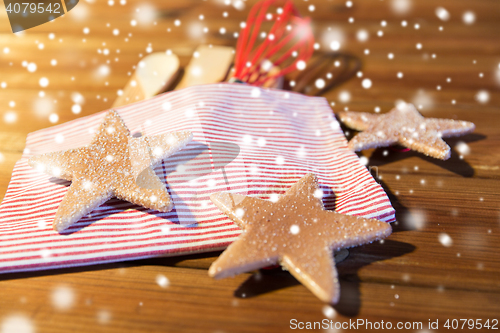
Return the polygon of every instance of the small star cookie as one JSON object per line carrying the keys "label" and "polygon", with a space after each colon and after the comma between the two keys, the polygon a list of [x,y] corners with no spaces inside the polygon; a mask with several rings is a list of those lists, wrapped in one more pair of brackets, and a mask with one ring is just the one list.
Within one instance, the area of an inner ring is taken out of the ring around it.
{"label": "small star cookie", "polygon": [[349,142],[349,148],[355,151],[359,151],[372,148],[386,147],[397,143],[401,145],[429,156],[440,159],[445,160],[450,157],[450,148],[442,139],[442,137],[449,137],[458,136],[470,133],[475,129],[475,125],[470,122],[447,119],[425,118],[418,112],[412,104],[407,104],[396,108],[385,114],[377,115],[371,113],[343,111],[338,113],[340,120],[349,127],[361,132],[354,136]]}
{"label": "small star cookie", "polygon": [[173,204],[165,186],[154,172],[152,166],[172,155],[186,145],[192,140],[192,133],[188,131],[170,133],[147,137],[132,137],[119,115],[112,109],[106,115],[89,146],[65,151],[49,153],[30,158],[29,163],[32,167],[58,178],[73,181],[64,197],[56,213],[53,226],[56,231],[63,231],[109,199],[113,196],[147,208],[163,212],[168,212],[173,208]]}
{"label": "small star cookie", "polygon": [[243,229],[243,234],[222,253],[209,269],[209,275],[216,278],[222,278],[265,267],[279,263],[324,302],[337,303],[340,295],[339,285],[333,252],[341,249],[360,245],[384,238],[391,234],[391,226],[385,222],[342,214],[324,209],[316,178],[313,174],[307,174],[296,183],[282,196],[275,202],[224,192],[212,194],[210,198],[220,210]]}

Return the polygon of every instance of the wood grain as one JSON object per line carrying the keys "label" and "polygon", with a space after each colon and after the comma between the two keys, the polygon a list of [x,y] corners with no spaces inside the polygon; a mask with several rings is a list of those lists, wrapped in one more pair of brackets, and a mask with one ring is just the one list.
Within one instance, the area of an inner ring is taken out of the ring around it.
{"label": "wood grain", "polygon": [[[355,76],[325,94],[335,112],[344,109],[373,112],[376,106],[387,113],[398,99],[422,104],[423,116],[468,120],[476,124],[476,133],[446,140],[453,149],[450,161],[438,161],[412,152],[402,153],[390,148],[364,151],[376,180],[386,189],[397,212],[393,235],[384,242],[351,249],[349,257],[338,266],[342,287],[342,301],[332,310],[323,304],[286,272],[276,269],[240,275],[234,278],[217,281],[208,278],[207,269],[219,253],[201,254],[34,273],[5,274],[0,276],[0,332],[15,317],[40,332],[277,332],[290,331],[290,320],[320,321],[329,316],[335,321],[363,320],[399,322],[424,322],[439,319],[441,331],[446,319],[500,319],[500,198],[500,108],[500,44],[497,39],[500,26],[500,3],[496,0],[409,0],[411,10],[400,15],[391,10],[392,1],[355,0],[349,9],[342,0],[295,1],[302,13],[312,17],[316,39],[321,46],[319,53],[329,51],[329,42],[339,31],[343,40],[340,51],[358,57],[362,64],[362,78]],[[109,108],[150,46],[154,52],[169,49],[178,56],[182,67],[186,66],[198,44],[236,46],[234,35],[255,0],[245,1],[241,12],[219,0],[147,1],[156,15],[147,23],[140,23],[136,9],[148,12],[141,0],[127,0],[123,6],[116,0],[111,7],[107,1],[81,1],[73,11],[55,21],[29,30],[19,36],[12,34],[4,10],[0,5],[0,81],[8,86],[0,89],[0,197],[4,196],[15,162],[21,157],[27,133],[53,125],[49,120],[50,113],[57,114],[60,123]],[[450,21],[441,21],[434,12],[439,5],[450,12]],[[460,157],[454,146],[463,141],[470,147],[470,154]],[[72,114],[76,92],[83,97],[81,114]],[[462,14],[472,10],[477,18],[473,25],[463,24]],[[489,102],[482,104],[474,97],[481,90],[489,91]],[[452,245],[446,248],[438,240],[443,232],[451,237]],[[355,34],[364,28],[370,36],[366,42],[358,41]],[[170,285],[163,288],[155,282],[159,275],[167,277]],[[342,103],[338,96],[343,90],[350,93],[350,101]],[[68,307],[58,308],[54,297],[69,301]],[[22,61],[36,63],[36,72],[29,72]],[[18,117],[14,122],[6,122],[5,114],[10,111]],[[360,86],[365,77],[374,83],[369,90]],[[41,77],[49,78],[49,85],[43,89],[38,83]],[[109,75],[98,75],[102,65],[109,67]],[[307,9],[312,3],[316,7],[312,13]],[[228,31],[224,35],[218,31],[222,26]],[[82,33],[87,26],[90,34]]]}

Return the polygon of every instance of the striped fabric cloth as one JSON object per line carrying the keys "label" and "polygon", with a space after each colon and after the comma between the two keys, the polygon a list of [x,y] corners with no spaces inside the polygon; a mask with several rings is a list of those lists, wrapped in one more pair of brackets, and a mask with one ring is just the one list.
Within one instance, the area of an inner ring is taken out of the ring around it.
{"label": "striped fabric cloth", "polygon": [[326,100],[278,90],[267,90],[239,84],[216,84],[193,87],[164,94],[148,100],[116,109],[133,135],[154,135],[172,131],[190,130],[195,137],[187,147],[154,168],[158,176],[166,181],[168,190],[174,202],[174,209],[167,213],[156,212],[116,199],[109,200],[62,234],[53,231],[51,222],[70,182],[53,178],[30,168],[26,160],[33,155],[79,147],[89,143],[105,112],[99,113],[29,134],[26,148],[21,160],[17,162],[5,197],[0,207],[0,272],[30,271],[219,250],[230,244],[242,232],[209,201],[209,195],[214,192],[229,191],[265,199],[282,194],[305,174],[311,172],[317,175],[322,189],[326,208],[345,213],[391,222],[395,220],[394,211],[384,191],[374,180],[353,152],[348,150],[346,140]]}

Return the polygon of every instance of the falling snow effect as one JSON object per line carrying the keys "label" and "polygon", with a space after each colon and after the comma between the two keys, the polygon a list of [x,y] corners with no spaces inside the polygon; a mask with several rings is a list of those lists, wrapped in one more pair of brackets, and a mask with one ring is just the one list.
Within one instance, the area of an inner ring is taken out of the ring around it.
{"label": "falling snow effect", "polygon": [[[261,93],[261,90],[258,88],[253,88],[251,91],[251,97],[256,98],[260,97]],[[298,68],[300,63],[302,68],[302,64],[300,62],[297,64]],[[305,64],[304,65],[305,67]]]}
{"label": "falling snow effect", "polygon": [[55,111],[56,104],[55,104],[53,100],[47,97],[42,97],[35,99],[33,103],[32,109],[36,116],[40,118],[44,118],[48,117],[51,113]]}
{"label": "falling snow effect", "polygon": [[14,314],[16,315],[11,315],[3,318],[1,322],[0,333],[35,333],[35,328],[30,320],[27,316],[19,314]]}
{"label": "falling snow effect", "polygon": [[494,75],[497,85],[500,86],[500,64],[499,62],[498,67],[496,67],[494,71]]}
{"label": "falling snow effect", "polygon": [[324,49],[328,49],[336,51],[340,49],[346,38],[344,33],[343,30],[337,27],[333,27],[335,28],[328,28],[320,37],[321,44]]}
{"label": "falling snow effect", "polygon": [[80,105],[78,104],[74,104],[71,108],[72,113],[77,114],[79,114],[80,113],[82,109]]}
{"label": "falling snow effect", "polygon": [[335,318],[337,313],[335,309],[332,307],[328,305],[324,305],[322,309],[323,315],[327,318],[331,319]]}
{"label": "falling snow effect", "polygon": [[297,62],[296,67],[297,69],[301,71],[305,69],[306,68],[306,64],[305,61],[300,60],[300,61]]}
{"label": "falling snow effect", "polygon": [[71,19],[76,20],[74,21],[80,22],[85,21],[89,19],[89,8],[83,1],[79,1],[81,2],[75,7],[71,10]]}
{"label": "falling snow effect", "polygon": [[409,211],[403,216],[403,221],[406,227],[412,230],[420,230],[424,228],[426,224],[426,216],[424,211],[422,210],[411,210],[413,211]]}
{"label": "falling snow effect", "polygon": [[412,98],[412,104],[413,104],[417,107],[419,111],[426,111],[434,106],[434,99],[433,99],[431,94],[427,93],[425,90],[421,89],[420,88]]}
{"label": "falling snow effect", "polygon": [[439,241],[442,245],[446,247],[450,247],[452,244],[452,239],[448,234],[444,233],[440,233],[438,236]]}
{"label": "falling snow effect", "polygon": [[73,289],[67,286],[59,286],[52,290],[51,296],[51,300],[52,304],[57,310],[64,311],[69,310],[73,305],[75,301],[75,295]]}
{"label": "falling snow effect", "polygon": [[331,42],[329,46],[330,46],[330,49],[334,51],[338,51],[340,49],[341,45],[339,41],[335,40]]}
{"label": "falling snow effect", "polygon": [[367,30],[363,29],[359,30],[358,31],[356,34],[356,37],[358,41],[362,42],[366,42],[368,40],[369,36],[369,34]]}
{"label": "falling snow effect", "polygon": [[475,96],[476,101],[480,103],[480,104],[484,104],[488,103],[490,99],[490,95],[488,91],[484,90],[479,90]]}
{"label": "falling snow effect", "polygon": [[[55,95],[51,96],[51,90],[56,82],[50,75],[39,79],[38,84],[44,91],[40,91],[39,97],[33,100],[31,108],[34,115],[54,123],[59,122],[59,114],[65,120],[64,114],[70,113],[80,115],[85,102],[82,96],[75,98],[71,97],[71,102],[63,107],[57,107],[57,101],[61,102],[62,97]],[[431,86],[427,86],[403,98],[411,97],[411,102],[415,104],[420,111],[424,112],[434,106],[438,106],[442,101],[439,90],[446,90],[445,82],[434,82]],[[388,30],[378,30],[377,26],[372,30],[360,29],[354,25],[359,22],[357,17],[350,17],[349,22],[354,23],[352,33],[355,32],[355,39],[360,43],[368,42],[365,47],[371,47],[364,52],[368,60],[372,55],[379,56],[377,49],[369,44],[377,40],[381,40],[374,35],[389,35]],[[476,24],[476,19],[480,20],[473,11],[457,12],[451,10],[453,18],[446,8],[438,7],[435,11],[434,21],[443,24],[446,32],[447,27],[445,21],[455,20],[461,24],[469,26]],[[133,16],[128,18],[130,31],[135,32],[133,28],[137,26],[152,26],[160,11],[150,5],[141,5],[134,9]],[[349,45],[341,28],[334,28],[324,32],[322,42],[315,45],[315,49],[324,48],[321,50],[348,50]],[[200,15],[200,21],[191,22],[172,19],[170,24],[172,29],[184,29],[188,37],[192,39],[202,39],[208,31],[205,27],[204,15]],[[396,15],[407,15],[418,2],[410,0],[387,0],[382,4],[389,7]],[[390,28],[395,25],[399,28],[414,29],[423,31],[429,27],[421,22],[422,27],[407,17],[403,16],[395,22],[388,19]],[[432,53],[430,42],[428,46],[425,40],[414,40],[411,45],[413,52],[419,52],[424,60],[436,57]],[[422,229],[425,225],[425,211],[412,211],[411,216],[404,222],[410,225],[415,229]],[[87,4],[81,2],[71,17],[76,21],[82,21],[89,18],[89,4],[95,3],[95,0],[87,0]],[[95,71],[95,77],[103,80],[110,76],[113,65],[102,63],[93,64],[89,70]],[[14,106],[9,105],[10,109],[3,111],[2,116],[5,124],[15,124],[23,120],[21,115],[16,112]],[[35,73],[32,77],[38,79],[42,74],[41,69],[48,64],[39,62],[38,64],[27,59],[25,70],[29,73]],[[412,73],[403,67],[396,67],[388,75],[393,79],[396,72],[396,78],[405,79],[399,82],[403,83],[412,79]],[[16,327],[15,332],[30,332],[34,330],[29,320],[22,317],[14,320]],[[487,104],[490,100],[490,92],[480,89],[478,92],[467,97],[470,100],[474,99],[478,104]],[[358,99],[358,93],[353,87],[353,99],[349,91],[337,91],[339,101],[345,104]],[[96,33],[97,29],[92,25],[82,29],[83,23],[78,29],[78,33],[81,38],[88,38]],[[462,157],[470,154],[470,148],[468,144],[462,141],[458,141],[454,148]],[[244,10],[247,4],[243,1],[230,1],[224,4],[222,0],[223,5],[229,5],[228,9]],[[498,67],[485,69],[485,78],[490,72],[500,87],[500,63]],[[128,31],[109,28],[108,33],[117,39],[127,37]],[[108,311],[100,311],[97,317],[99,322],[106,323],[110,321],[111,315]],[[264,138],[249,138],[248,143],[263,147],[267,144]],[[363,88],[368,89],[372,87],[371,79],[365,78],[356,82],[358,89],[360,83]],[[229,28],[217,27],[212,33],[217,33],[232,36],[233,32]],[[392,60],[396,57],[395,63],[405,56],[395,50],[387,55],[387,59]],[[440,234],[438,239],[445,246],[451,246],[451,238],[446,234]],[[107,48],[100,46],[103,51],[99,56],[109,56],[114,54],[115,50],[110,47],[108,42]],[[312,5],[307,5],[307,10],[311,13],[316,13],[320,11],[319,4]],[[332,313],[335,317],[335,310],[328,306],[324,306],[323,313],[326,317],[331,318],[327,313]],[[59,61],[59,66],[64,65],[63,58],[51,59],[50,66],[57,66]],[[314,83],[319,90],[325,87],[325,79],[317,79]],[[122,0],[108,1],[109,6],[123,5],[128,2]],[[47,50],[49,46],[49,42],[37,43],[36,49]],[[360,5],[354,1],[346,1],[345,8],[356,8]],[[1,323],[2,333],[10,333],[15,331],[10,331],[5,328],[8,318],[6,317]],[[3,54],[8,55],[16,51],[14,47],[3,47]],[[57,42],[61,35],[49,34],[48,39],[52,42]],[[54,142],[58,144],[64,143],[64,137],[60,135],[54,137]],[[153,47],[145,44],[142,48],[142,52],[153,52]],[[452,101],[453,105],[464,102],[456,95]],[[13,83],[3,81],[0,85],[3,90]],[[272,202],[277,201],[279,195],[274,193],[269,196]],[[279,155],[276,159],[276,164],[283,164],[284,158]],[[368,165],[369,159],[363,156],[360,159],[362,164]],[[41,254],[46,257],[50,257],[50,250],[44,249]],[[170,110],[172,106],[168,103],[161,106],[165,111]],[[307,70],[307,64],[303,63],[296,67],[302,70]],[[261,96],[258,88],[258,93],[252,91],[252,96],[257,97]],[[163,282],[159,282],[160,274],[156,280],[157,284],[163,288]],[[491,92],[491,100],[494,96],[494,88],[488,88]],[[187,110],[186,116],[193,116],[192,110]],[[387,112],[387,107],[381,104],[383,108],[382,112]],[[375,112],[381,112],[381,107],[375,108]],[[456,216],[459,211],[455,209],[452,215]],[[212,179],[207,185],[214,186]],[[376,88],[380,87],[380,82],[376,82]],[[14,327],[11,320],[8,327]],[[451,97],[445,101],[450,104]],[[484,267],[478,263],[478,269]],[[380,23],[383,28],[387,25]],[[365,74],[370,75],[368,69]],[[168,285],[168,279],[164,277]],[[402,17],[407,20],[401,21]],[[363,55],[361,50],[359,56]],[[479,85],[477,89],[483,88]],[[95,98],[87,96],[88,99]],[[409,75],[404,76],[403,72]],[[480,78],[484,74],[480,73]],[[84,112],[89,112],[86,108]],[[426,184],[431,184],[428,180]],[[54,308],[56,306],[53,300]]]}
{"label": "falling snow effect", "polygon": [[103,325],[108,324],[111,320],[112,316],[110,311],[106,310],[99,310],[97,314],[97,321],[98,323]]}
{"label": "falling snow effect", "polygon": [[320,89],[324,88],[326,83],[325,84],[325,80],[320,78],[315,81],[315,84],[316,88]]}
{"label": "falling snow effect", "polygon": [[161,274],[158,274],[156,278],[156,283],[162,288],[167,288],[170,284],[170,283],[169,279],[165,276]]}
{"label": "falling snow effect", "polygon": [[467,11],[463,13],[462,17],[462,21],[467,25],[471,25],[475,23],[476,17],[474,12],[470,11]]}
{"label": "falling snow effect", "polygon": [[367,157],[363,156],[361,156],[360,159],[360,163],[363,165],[367,166],[369,162],[369,159]]}
{"label": "falling snow effect", "polygon": [[59,117],[58,114],[54,113],[51,113],[49,116],[49,121],[53,124],[57,123],[59,121]]}
{"label": "falling snow effect", "polygon": [[44,77],[42,77],[41,79],[40,77],[39,84],[42,88],[48,87],[47,86],[49,85],[49,81],[48,78]]}
{"label": "falling snow effect", "polygon": [[107,76],[109,75],[111,71],[109,66],[107,65],[102,65],[98,67],[96,71],[96,75],[98,78],[102,78]]}
{"label": "falling snow effect", "polygon": [[152,25],[153,21],[158,18],[157,17],[159,13],[159,11],[152,5],[148,3],[143,3],[136,7],[134,15],[134,20],[135,24],[131,24],[133,25],[137,24],[141,25],[146,26]]}
{"label": "falling snow effect", "polygon": [[460,141],[456,144],[455,148],[461,155],[465,156],[470,154],[470,148],[465,142],[461,141]]}
{"label": "falling snow effect", "polygon": [[391,0],[390,2],[390,6],[393,12],[398,15],[404,15],[408,13],[409,13],[412,8],[412,4],[413,4],[412,0]]}
{"label": "falling snow effect", "polygon": [[12,124],[16,122],[18,117],[17,113],[14,111],[8,111],[4,113],[4,117],[3,118],[5,123],[8,124]]}
{"label": "falling snow effect", "polygon": [[204,34],[204,30],[205,26],[200,22],[196,21],[191,21],[193,22],[188,23],[187,29],[187,33],[189,37],[189,38],[197,40],[198,39],[202,38]]}
{"label": "falling snow effect", "polygon": [[297,225],[292,225],[290,228],[290,233],[294,235],[297,235],[300,231],[300,227]]}
{"label": "falling snow effect", "polygon": [[441,20],[443,21],[447,21],[450,19],[450,15],[449,13],[446,9],[442,7],[438,7],[435,12],[437,17]]}
{"label": "falling snow effect", "polygon": [[36,71],[37,69],[37,65],[34,63],[32,62],[27,65],[27,70],[32,73]]}
{"label": "falling snow effect", "polygon": [[338,96],[340,102],[344,103],[348,103],[351,99],[351,94],[347,91],[341,91]]}

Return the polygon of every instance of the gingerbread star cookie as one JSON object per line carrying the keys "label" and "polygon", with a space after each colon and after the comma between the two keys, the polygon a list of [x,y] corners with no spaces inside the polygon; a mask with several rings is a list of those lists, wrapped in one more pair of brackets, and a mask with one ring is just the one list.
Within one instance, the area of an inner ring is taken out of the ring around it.
{"label": "gingerbread star cookie", "polygon": [[333,251],[360,245],[384,238],[391,234],[391,226],[387,223],[376,220],[347,215],[325,210],[323,204],[315,175],[307,174],[296,183],[282,196],[275,202],[224,192],[214,194],[209,197],[219,209],[243,229],[243,234],[223,252],[221,256],[210,266],[209,275],[216,278],[222,278],[261,268],[279,263],[324,302],[337,303],[340,295],[338,278],[335,266]]}
{"label": "gingerbread star cookie", "polygon": [[32,167],[58,178],[73,181],[64,197],[56,213],[53,225],[55,230],[61,232],[102,204],[113,196],[147,208],[163,212],[172,210],[173,204],[165,186],[154,172],[152,166],[176,152],[192,140],[192,133],[188,131],[170,133],[147,137],[132,137],[122,120],[115,111],[111,110],[106,115],[89,146],[81,148],[44,154],[30,158],[29,163]]}
{"label": "gingerbread star cookie", "polygon": [[425,118],[418,112],[414,106],[409,104],[395,108],[386,114],[378,115],[368,113],[343,111],[338,113],[340,120],[349,127],[362,132],[354,136],[349,142],[349,148],[355,151],[359,151],[372,148],[384,147],[392,145],[396,143],[429,156],[440,159],[445,160],[450,157],[450,148],[442,139],[442,137],[450,137],[463,135],[471,132],[475,129],[475,125],[470,122],[447,119]]}

